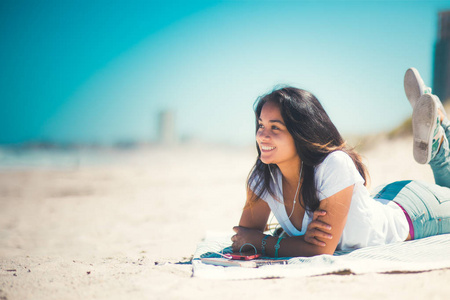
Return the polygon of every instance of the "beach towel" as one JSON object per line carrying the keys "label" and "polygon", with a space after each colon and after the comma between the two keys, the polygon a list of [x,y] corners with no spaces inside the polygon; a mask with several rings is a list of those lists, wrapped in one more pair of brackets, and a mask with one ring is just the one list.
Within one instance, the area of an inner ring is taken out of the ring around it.
{"label": "beach towel", "polygon": [[230,239],[233,234],[225,233],[217,233],[209,232],[204,239],[198,245],[192,261],[193,277],[216,279],[244,279],[300,277],[330,274],[355,274],[378,273],[407,273],[420,272],[432,270],[450,268],[450,234],[440,235],[422,239],[379,246],[368,247],[351,251],[337,252],[333,255],[320,255],[308,258],[304,257],[284,258],[273,260],[261,259],[261,264],[256,260],[244,263],[240,266],[222,266],[215,264],[211,264],[214,259],[225,261],[219,253],[231,245]]}

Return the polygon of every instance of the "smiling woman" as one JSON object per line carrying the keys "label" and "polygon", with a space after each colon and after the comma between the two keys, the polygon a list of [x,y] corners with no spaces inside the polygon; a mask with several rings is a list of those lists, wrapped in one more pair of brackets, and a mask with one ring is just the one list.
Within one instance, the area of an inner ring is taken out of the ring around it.
{"label": "smiling woman", "polygon": [[[357,154],[351,149],[345,145],[344,141],[317,99],[308,91],[292,88],[283,88],[260,98],[256,103],[255,110],[257,121],[257,127],[256,138],[259,156],[248,181],[249,197],[240,223],[242,227],[251,228],[255,225],[262,231],[266,223],[271,209],[281,224],[289,235],[303,235],[307,226],[308,213],[318,209],[320,204],[316,186],[315,174],[315,168],[323,162],[327,155],[337,150],[343,151],[354,158],[354,163],[361,171],[359,176],[365,178],[365,168]],[[307,243],[303,249],[310,255],[334,252],[339,238],[336,238],[324,247],[316,247]],[[350,203],[348,197],[333,202],[336,207],[327,206],[331,216],[345,215]],[[345,216],[337,222],[333,222],[333,233],[339,237],[345,222]],[[264,242],[279,245],[280,240],[266,238]],[[282,249],[283,253],[297,256],[291,249]],[[260,201],[269,197],[277,201]],[[349,190],[345,190],[343,194],[348,195]],[[241,235],[245,229],[239,228]]]}
{"label": "smiling woman", "polygon": [[258,129],[256,137],[261,152],[260,157],[261,161],[266,164],[276,164],[280,167],[283,165],[299,165],[299,158],[296,152],[294,140],[292,136],[287,129],[282,117],[279,107],[275,102],[268,102],[262,110],[259,118],[258,119]]}
{"label": "smiling woman", "polygon": [[[321,254],[332,254],[336,250],[346,250],[410,240],[450,232],[450,201],[444,201],[450,198],[450,151],[448,141],[450,137],[450,124],[437,97],[426,93],[427,89],[416,69],[409,69],[405,76],[405,89],[409,99],[414,108],[413,123],[415,142],[414,155],[419,163],[430,163],[436,178],[436,185],[413,181],[395,182],[377,189],[378,193],[371,197],[366,187],[368,175],[359,155],[347,145],[316,97],[307,91],[291,87],[284,87],[259,98],[255,104],[257,126],[256,137],[258,158],[248,178],[247,200],[238,226],[234,227],[236,233],[232,238],[234,252],[253,249],[264,256],[311,256]],[[285,233],[272,236],[264,234],[271,210]],[[423,211],[430,212],[425,217]]]}
{"label": "smiling woman", "polygon": [[[275,194],[268,181],[264,181],[263,178],[271,179],[270,166],[281,171],[288,185],[297,186],[300,169],[300,162],[305,162],[303,177],[304,183],[301,190],[306,206],[313,211],[317,209],[319,203],[316,194],[314,178],[314,167],[321,163],[327,155],[337,150],[343,150],[352,158],[362,177],[366,180],[366,170],[358,154],[345,144],[344,140],[315,96],[304,90],[292,88],[284,88],[262,97],[256,102],[255,111],[257,119],[257,126],[256,139],[259,147],[257,148],[259,156],[248,182],[253,184],[255,189],[260,189],[264,183],[269,193]],[[271,146],[276,148],[271,151],[266,150],[261,146]],[[264,127],[264,119],[268,128]]]}

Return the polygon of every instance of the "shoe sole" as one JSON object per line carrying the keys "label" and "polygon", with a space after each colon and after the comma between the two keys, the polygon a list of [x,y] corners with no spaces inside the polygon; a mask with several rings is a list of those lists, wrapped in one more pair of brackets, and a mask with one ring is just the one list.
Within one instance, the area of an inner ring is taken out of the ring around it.
{"label": "shoe sole", "polygon": [[413,153],[415,160],[420,164],[427,164],[431,159],[431,147],[436,129],[439,124],[438,111],[436,103],[430,94],[424,94],[415,104],[415,105],[412,117],[413,133],[414,136]]}
{"label": "shoe sole", "polygon": [[412,107],[414,108],[416,101],[422,96],[421,91],[421,86],[425,85],[417,69],[413,68],[411,68],[406,71],[404,78],[404,85],[405,93]]}

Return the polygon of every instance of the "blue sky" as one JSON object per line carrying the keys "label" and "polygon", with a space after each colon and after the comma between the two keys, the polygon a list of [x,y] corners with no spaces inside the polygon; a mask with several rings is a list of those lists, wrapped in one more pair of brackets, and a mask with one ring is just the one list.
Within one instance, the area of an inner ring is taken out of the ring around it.
{"label": "blue sky", "polygon": [[317,96],[339,129],[344,133],[371,133],[389,129],[400,123],[412,113],[403,91],[403,74],[410,65],[419,69],[425,81],[431,84],[434,43],[437,35],[437,11],[450,9],[450,1],[84,1],[7,1],[0,1],[0,102],[0,143],[19,143],[31,141],[82,142],[111,143],[128,140],[151,141],[157,138],[158,112],[167,109],[175,111],[179,135],[208,141],[252,144],[254,135],[253,102],[260,95],[270,91],[276,84],[288,84],[309,90]]}

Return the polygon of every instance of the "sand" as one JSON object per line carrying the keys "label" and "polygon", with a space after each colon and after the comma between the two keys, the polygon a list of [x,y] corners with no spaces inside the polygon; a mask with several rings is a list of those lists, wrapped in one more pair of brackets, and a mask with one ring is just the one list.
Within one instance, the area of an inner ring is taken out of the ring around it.
{"label": "sand", "polygon": [[[251,147],[189,145],[181,147],[144,147],[126,150],[91,150],[49,155],[38,164],[34,164],[22,157],[0,171],[0,300],[23,299],[216,299],[242,298],[264,299],[301,297],[305,299],[417,299],[447,299],[450,292],[450,269],[411,274],[397,274],[335,275],[289,279],[221,281],[192,278],[190,260],[198,243],[207,231],[229,231],[238,222],[245,197],[245,179],[255,159],[255,150]],[[410,137],[391,141],[381,138],[369,150],[362,153],[371,173],[372,186],[396,180],[407,179],[434,180],[429,167],[416,164],[412,158]],[[52,158],[60,157],[57,162],[52,162]],[[0,155],[5,160],[4,150]]]}

